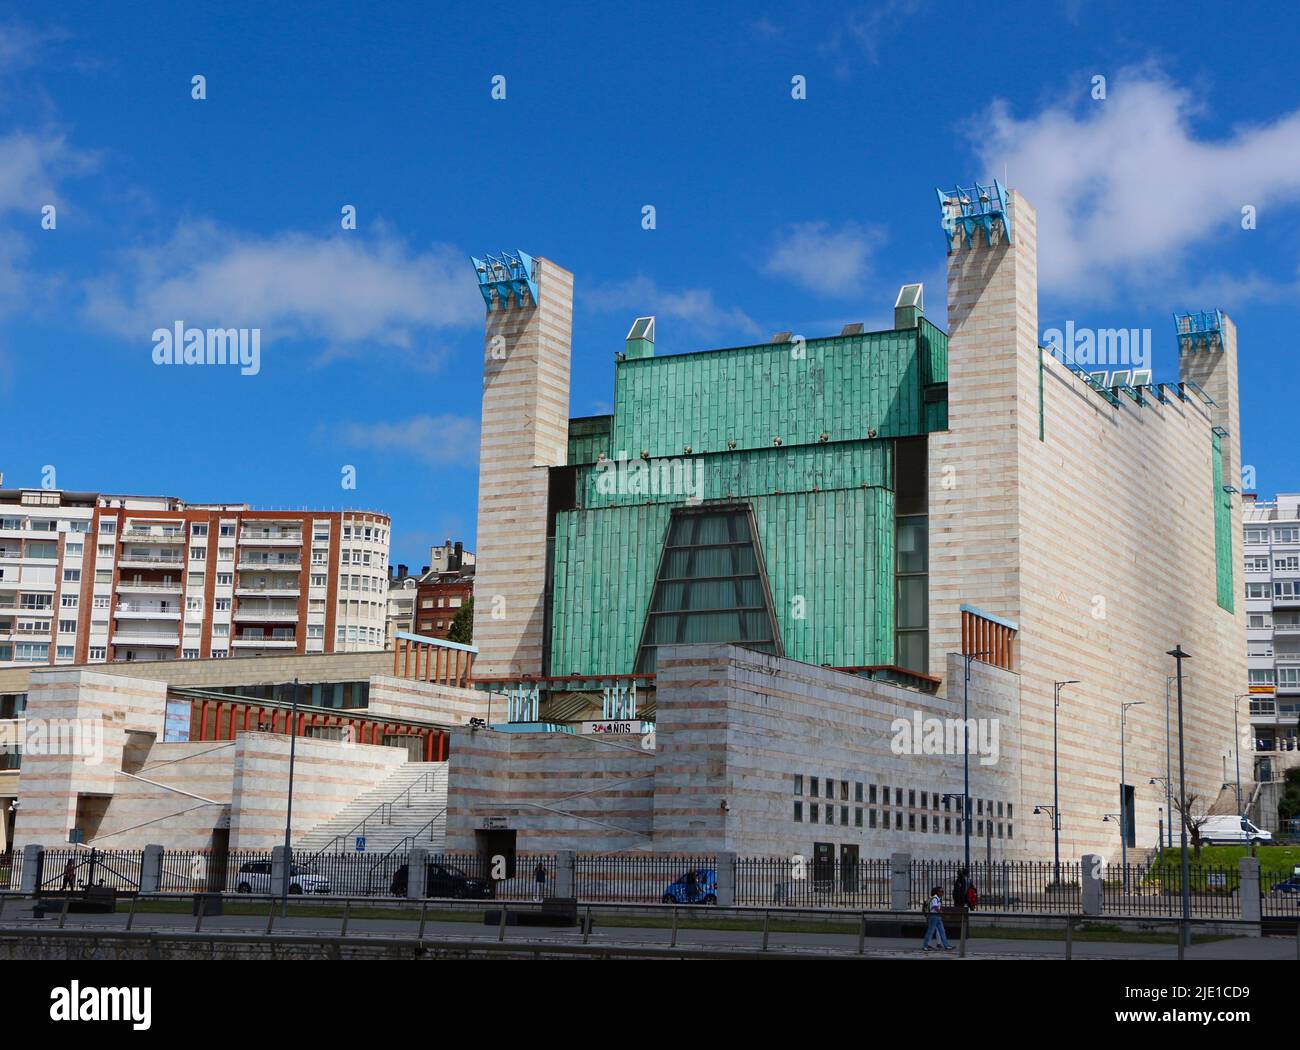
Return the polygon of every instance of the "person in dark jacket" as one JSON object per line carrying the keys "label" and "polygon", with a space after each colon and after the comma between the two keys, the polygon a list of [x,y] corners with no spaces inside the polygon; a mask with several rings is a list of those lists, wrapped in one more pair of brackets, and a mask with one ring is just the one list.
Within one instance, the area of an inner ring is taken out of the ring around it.
{"label": "person in dark jacket", "polygon": [[953,885],[953,906],[966,910],[968,901],[968,890],[970,886],[967,869],[963,866],[959,871]]}
{"label": "person in dark jacket", "polygon": [[64,868],[62,880],[62,890],[75,890],[75,871],[76,867],[74,859],[69,858]]}
{"label": "person in dark jacket", "polygon": [[534,878],[536,889],[535,896],[535,900],[539,902],[543,900],[544,894],[544,887],[546,880],[546,871],[543,862],[539,860],[534,870]]}

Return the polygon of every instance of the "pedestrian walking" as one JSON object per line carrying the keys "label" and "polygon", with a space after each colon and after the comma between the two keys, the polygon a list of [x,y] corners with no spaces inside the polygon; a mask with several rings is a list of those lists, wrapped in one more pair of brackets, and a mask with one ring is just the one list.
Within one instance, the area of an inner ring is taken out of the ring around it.
{"label": "pedestrian walking", "polygon": [[75,871],[76,867],[74,859],[69,858],[64,868],[62,880],[62,890],[75,890]]}
{"label": "pedestrian walking", "polygon": [[546,880],[546,871],[543,862],[539,860],[534,870],[535,892],[535,901],[539,902],[543,901],[544,895],[544,888]]}
{"label": "pedestrian walking", "polygon": [[928,922],[926,932],[923,941],[922,950],[927,952],[932,950],[930,946],[932,939],[937,939],[944,951],[953,950],[947,938],[941,912],[942,906],[942,891],[941,887],[936,886],[931,888],[931,896],[928,907]]}
{"label": "pedestrian walking", "polygon": [[971,885],[967,869],[963,866],[959,870],[953,885],[952,898],[953,906],[965,910],[968,905],[968,891]]}

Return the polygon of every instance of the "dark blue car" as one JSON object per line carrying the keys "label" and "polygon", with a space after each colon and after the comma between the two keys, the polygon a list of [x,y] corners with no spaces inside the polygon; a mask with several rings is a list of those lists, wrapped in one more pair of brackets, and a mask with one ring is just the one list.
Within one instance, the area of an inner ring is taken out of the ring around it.
{"label": "dark blue car", "polygon": [[691,873],[685,873],[666,888],[662,896],[663,903],[716,905],[717,899],[716,870],[711,869],[699,869]]}

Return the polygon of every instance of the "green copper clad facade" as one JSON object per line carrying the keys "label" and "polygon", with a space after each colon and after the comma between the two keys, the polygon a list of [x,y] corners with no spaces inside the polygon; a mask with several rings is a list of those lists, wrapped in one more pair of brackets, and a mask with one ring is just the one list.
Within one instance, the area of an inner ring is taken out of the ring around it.
{"label": "green copper clad facade", "polygon": [[945,334],[923,319],[914,329],[622,361],[617,366],[614,416],[572,420],[568,462],[575,475],[571,503],[555,513],[549,674],[630,674],[635,667],[664,542],[674,508],[743,502],[752,508],[782,650],[795,660],[839,666],[886,664],[894,661],[895,550],[893,438],[918,436],[946,425],[947,340]]}

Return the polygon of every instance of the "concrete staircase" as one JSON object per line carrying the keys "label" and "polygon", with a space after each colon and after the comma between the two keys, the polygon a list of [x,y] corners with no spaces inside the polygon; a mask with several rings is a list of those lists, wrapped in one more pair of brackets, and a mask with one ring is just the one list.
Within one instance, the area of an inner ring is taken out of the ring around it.
{"label": "concrete staircase", "polygon": [[356,837],[364,835],[367,855],[379,857],[387,853],[409,836],[420,833],[419,846],[433,852],[441,852],[445,845],[447,782],[447,762],[431,763],[405,763],[379,784],[359,795],[333,818],[313,828],[295,842],[295,851],[320,852],[354,852]]}
{"label": "concrete staircase", "polygon": [[[1207,812],[1209,816],[1232,815],[1237,814],[1237,801],[1236,784],[1223,784],[1215,801],[1211,804]],[[1251,798],[1254,787],[1253,783],[1243,781],[1241,788],[1241,797],[1243,805]]]}

